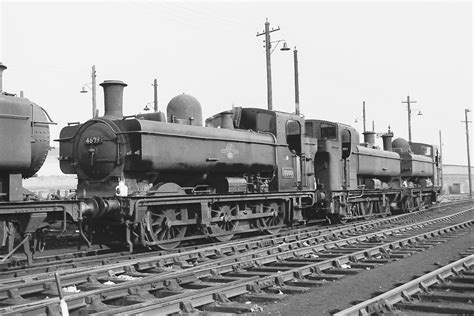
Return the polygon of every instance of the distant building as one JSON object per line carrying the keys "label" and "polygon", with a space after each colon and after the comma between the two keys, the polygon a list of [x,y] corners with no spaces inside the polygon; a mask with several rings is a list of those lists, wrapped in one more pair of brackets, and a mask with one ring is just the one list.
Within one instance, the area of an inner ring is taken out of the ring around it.
{"label": "distant building", "polygon": [[[443,167],[443,192],[453,194],[469,194],[468,171],[468,167],[464,165],[444,164]],[[474,184],[474,167],[471,166],[471,180],[473,186]]]}
{"label": "distant building", "polygon": [[77,186],[77,175],[67,175],[63,173],[60,169],[59,164],[59,148],[54,148],[49,151],[48,155],[42,167],[36,175],[30,178],[23,180],[23,187],[36,193],[39,190],[53,191],[67,189],[75,189]]}

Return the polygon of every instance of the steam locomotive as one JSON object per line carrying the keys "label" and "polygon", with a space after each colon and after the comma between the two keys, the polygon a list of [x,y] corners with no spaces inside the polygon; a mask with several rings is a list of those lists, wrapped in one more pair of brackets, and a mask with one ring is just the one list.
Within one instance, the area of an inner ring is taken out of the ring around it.
{"label": "steam locomotive", "polygon": [[183,94],[173,99],[168,106],[168,122],[161,121],[163,116],[155,113],[125,118],[122,113],[122,100],[125,83],[118,81],[107,81],[101,84],[104,88],[105,104],[105,117],[93,119],[83,124],[63,128],[60,135],[60,166],[63,173],[78,174],[78,197],[85,200],[89,207],[84,213],[91,219],[84,231],[93,232],[95,236],[105,237],[105,242],[110,239],[110,235],[127,237],[122,242],[132,245],[138,242],[149,247],[174,248],[183,240],[210,237],[220,241],[229,240],[235,233],[253,231],[278,232],[289,221],[303,221],[302,211],[312,206],[315,199],[314,182],[308,181],[306,175],[297,174],[303,165],[305,174],[311,172],[313,166],[298,157],[316,150],[316,142],[304,142],[303,131],[304,119],[298,115],[257,109],[236,109],[232,112],[223,112],[207,120],[208,127],[202,127],[201,105],[192,97]]}
{"label": "steam locomotive", "polygon": [[[60,168],[64,173],[78,175],[77,200],[27,201],[21,187],[21,176],[33,175],[41,166],[49,145],[49,126],[52,122],[44,110],[28,100],[3,93],[0,100],[0,127],[2,131],[2,145],[7,146],[9,134],[23,141],[0,155],[1,186],[0,219],[0,240],[3,246],[8,245],[9,256],[19,245],[12,236],[19,235],[25,250],[31,259],[31,241],[37,242],[41,232],[58,223],[63,230],[72,225],[77,228],[82,240],[89,245],[96,243],[118,246],[126,245],[132,252],[136,244],[150,248],[173,249],[182,242],[210,238],[219,241],[229,240],[236,234],[251,232],[278,233],[283,227],[319,221],[345,221],[349,219],[388,215],[394,212],[406,212],[435,202],[438,194],[439,155],[435,146],[398,139],[391,141],[393,135],[390,131],[384,135],[384,150],[374,147],[374,132],[365,132],[362,144],[358,132],[352,127],[341,123],[306,119],[301,115],[255,108],[234,108],[217,114],[202,122],[201,105],[194,97],[183,94],[172,99],[168,105],[166,117],[162,112],[123,116],[123,89],[127,86],[123,81],[107,80],[100,85],[104,88],[105,108],[104,116],[91,119],[84,123],[66,126],[61,131],[59,140]],[[42,143],[42,150],[32,149]],[[20,121],[22,125],[14,123],[10,120]]]}

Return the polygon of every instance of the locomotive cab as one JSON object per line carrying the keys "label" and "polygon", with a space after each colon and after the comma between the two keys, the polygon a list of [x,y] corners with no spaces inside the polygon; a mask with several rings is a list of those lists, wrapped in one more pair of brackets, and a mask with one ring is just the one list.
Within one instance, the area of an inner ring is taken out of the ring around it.
{"label": "locomotive cab", "polygon": [[314,164],[315,176],[318,188],[325,190],[337,190],[353,188],[357,187],[356,160],[352,155],[355,150],[355,146],[359,141],[359,135],[355,129],[347,125],[334,122],[319,120],[306,120],[306,135],[317,139],[318,146]]}
{"label": "locomotive cab", "polygon": [[359,144],[359,133],[352,127],[341,123],[318,120],[307,120],[306,125],[307,135],[318,138],[318,148],[314,164],[316,181],[319,189],[324,193],[324,197],[318,198],[318,209],[337,221],[349,217],[353,218],[360,217],[373,213],[380,214],[386,214],[390,212],[389,200],[386,195],[391,187],[397,184],[400,173],[400,159],[398,154],[388,150],[380,150],[374,146],[374,132],[364,132],[365,143]]}
{"label": "locomotive cab", "polygon": [[403,139],[399,138],[393,141],[392,145],[394,149],[401,156],[401,176],[407,187],[432,187],[438,184],[438,177],[439,171],[437,163],[438,160],[436,148],[430,144],[408,142]]}
{"label": "locomotive cab", "polygon": [[273,180],[270,184],[270,191],[290,191],[306,189],[315,189],[314,185],[313,158],[317,149],[315,140],[305,137],[304,126],[304,118],[299,115],[288,113],[255,108],[238,108],[234,115],[234,124],[237,129],[248,130],[261,133],[268,133],[274,136],[277,144],[275,152],[277,170]]}
{"label": "locomotive cab", "polygon": [[277,170],[270,184],[270,191],[290,191],[308,189],[315,189],[314,178],[313,160],[317,149],[316,139],[306,136],[304,130],[304,118],[298,115],[288,113],[255,108],[245,108],[237,107],[229,111],[219,113],[211,117],[206,120],[206,126],[221,128],[233,128],[243,130],[249,130],[254,132],[273,135],[277,144],[275,152]]}

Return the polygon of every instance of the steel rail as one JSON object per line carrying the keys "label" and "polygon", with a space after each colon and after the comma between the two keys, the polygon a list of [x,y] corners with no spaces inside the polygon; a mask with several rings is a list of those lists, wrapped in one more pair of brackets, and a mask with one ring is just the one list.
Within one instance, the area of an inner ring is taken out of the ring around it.
{"label": "steel rail", "polygon": [[[92,257],[89,263],[92,265],[96,263],[100,266],[115,264],[120,265],[120,261],[127,265],[136,265],[143,269],[147,267],[151,268],[157,266],[163,267],[167,265],[174,264],[191,260],[201,260],[214,255],[222,256],[222,254],[237,253],[242,257],[246,251],[268,251],[268,247],[278,247],[279,244],[284,243],[298,242],[302,243],[309,242],[321,242],[333,238],[341,238],[344,234],[357,233],[361,234],[361,230],[379,229],[380,225],[397,223],[395,222],[408,219],[411,222],[418,221],[421,214],[417,213],[405,214],[394,217],[373,220],[373,221],[335,228],[328,228],[327,232],[321,233],[321,231],[305,231],[294,235],[274,236],[261,236],[250,241],[246,240],[240,240],[222,245],[212,245],[197,249],[182,252],[167,254],[161,253],[148,255],[147,253],[130,255],[124,253],[124,258],[121,260],[108,257],[96,259]],[[4,286],[28,282],[30,285],[32,281],[40,278],[43,280],[48,277],[52,280],[54,272],[58,270],[58,267],[52,268],[50,262],[48,266],[42,266],[47,270],[41,274],[26,273],[29,271],[21,270],[14,272],[16,277],[12,280],[3,280],[3,287],[0,287],[0,299],[2,296],[1,291]],[[70,262],[66,259],[63,267],[67,269],[57,271],[62,275],[67,275],[86,271],[90,271],[92,267],[86,262],[77,261]],[[441,220],[450,216],[450,215],[437,218]],[[25,278],[20,276],[26,274]],[[129,260],[136,260],[132,262]]]}
{"label": "steel rail", "polygon": [[[147,312],[160,313],[164,312],[169,313],[180,312],[182,308],[183,304],[190,304],[194,307],[201,306],[208,303],[211,296],[215,299],[217,293],[223,293],[229,298],[249,292],[248,288],[254,285],[258,288],[265,288],[276,284],[277,283],[281,284],[298,278],[302,278],[308,275],[330,269],[343,264],[347,264],[371,256],[389,251],[411,241],[426,238],[430,235],[435,235],[442,234],[451,230],[473,224],[474,220],[470,220],[466,222],[435,230],[406,238],[383,245],[361,250],[350,254],[346,254],[335,258],[316,263],[309,264],[303,267],[298,267],[290,270],[280,271],[269,276],[262,277],[255,280],[244,279],[225,286],[218,286],[205,290],[200,290],[194,294],[187,293],[179,294],[176,298],[172,296],[165,298],[151,300],[138,304],[123,307],[119,307],[110,311],[115,314],[126,314],[131,312],[138,314]],[[293,252],[293,254],[289,253],[279,254],[279,260],[283,260],[291,257],[298,253]],[[260,258],[258,263],[265,264],[271,261]],[[105,315],[109,313],[105,311],[94,314],[97,315]]]}
{"label": "steel rail", "polygon": [[[94,265],[101,265],[113,263],[117,263],[121,261],[135,259],[145,259],[149,257],[162,256],[162,265],[172,264],[178,262],[195,259],[202,259],[212,255],[232,252],[253,251],[257,249],[300,240],[317,237],[332,237],[341,236],[341,234],[350,233],[354,230],[361,230],[376,229],[385,224],[393,224],[401,221],[410,222],[417,221],[429,210],[424,210],[419,212],[399,215],[392,217],[372,220],[367,222],[347,224],[343,226],[332,226],[328,228],[322,229],[316,226],[308,228],[299,228],[277,236],[270,235],[253,237],[246,239],[235,240],[225,244],[207,244],[202,247],[197,248],[194,246],[180,249],[179,252],[171,253],[163,251],[155,253],[139,253],[131,254],[123,251],[119,256],[113,253],[106,253],[94,256],[88,256],[88,253],[80,252],[75,258],[74,254],[66,254],[56,259],[57,256],[52,256],[41,258],[43,262],[27,268],[15,269],[0,272],[0,278],[4,284],[20,283],[33,280],[41,273],[44,279],[45,275],[53,276],[54,271],[60,271],[61,274],[78,272],[82,270],[87,269]],[[15,278],[12,280],[6,280],[9,278]]]}
{"label": "steel rail", "polygon": [[[58,271],[50,265],[46,266],[47,272],[36,274],[25,273],[29,271],[20,270],[14,272],[16,273],[12,279],[5,279],[0,286],[0,300],[6,296],[1,292],[6,288],[11,289],[17,284],[34,287],[35,283],[33,281],[41,279],[41,281],[53,281],[54,272],[58,272],[60,276],[66,275],[68,277],[83,272],[90,273],[92,268],[98,269],[105,278],[109,271],[119,272],[126,266],[135,266],[139,269],[153,268],[157,266],[162,267],[191,260],[202,260],[214,255],[221,256],[224,254],[233,253],[241,257],[248,251],[253,255],[257,252],[266,252],[272,249],[278,248],[283,243],[291,245],[297,243],[314,242],[323,242],[332,238],[340,238],[347,234],[353,234],[360,233],[364,230],[375,230],[384,224],[393,224],[398,218],[387,218],[348,226],[347,225],[335,229],[331,227],[324,233],[317,231],[313,231],[298,233],[293,236],[265,236],[261,236],[263,239],[251,240],[242,240],[236,241],[222,245],[212,245],[197,249],[182,252],[167,254],[160,253],[147,256],[147,253],[141,254],[129,255],[125,254],[126,258],[121,261],[113,262],[113,258],[101,258],[101,260],[96,260],[93,256],[91,264],[98,263],[98,267],[91,267],[77,262],[66,263],[65,266],[70,268]],[[209,262],[210,265],[219,263],[220,260]],[[101,266],[109,265],[101,270]],[[416,221],[415,217],[410,221]],[[205,263],[199,265],[201,268]],[[443,220],[446,216],[440,218]]]}
{"label": "steel rail", "polygon": [[[441,222],[449,219],[451,216],[445,216],[443,217],[407,225],[403,226],[389,228],[382,230],[378,230],[373,233],[371,232],[367,232],[363,235],[358,235],[350,237],[342,236],[343,232],[335,232],[330,236],[318,236],[297,240],[283,244],[276,244],[272,247],[259,249],[254,249],[249,253],[233,252],[236,254],[225,257],[221,259],[197,266],[186,269],[188,271],[198,270],[207,265],[226,264],[253,258],[261,258],[276,252],[281,253],[286,249],[291,251],[298,252],[300,248],[313,247],[313,251],[329,250],[353,242],[358,242],[357,238],[367,238],[368,239],[375,236],[385,236],[397,232],[401,233],[409,230],[413,227],[420,227],[424,225],[429,225],[433,223]],[[473,208],[453,215],[456,216],[461,216],[466,212],[474,211]],[[141,268],[145,268],[148,266],[147,265],[140,265]],[[332,237],[337,240],[331,240],[327,237]],[[259,265],[266,264],[259,261]],[[358,231],[357,233],[363,233],[363,231]],[[318,246],[317,243],[324,243]]]}
{"label": "steel rail", "polygon": [[[172,272],[165,275],[156,275],[108,287],[71,295],[64,297],[70,308],[76,308],[90,304],[90,296],[96,296],[106,300],[126,295],[130,288],[139,288],[143,290],[162,289],[173,279],[182,283],[192,282],[199,278],[207,277],[212,275],[231,272],[238,268],[257,266],[301,255],[310,254],[330,248],[334,248],[369,240],[371,236],[381,236],[385,234],[409,231],[416,231],[416,229],[429,228],[424,226],[435,223],[446,222],[448,218],[432,219],[427,223],[418,223],[410,225],[372,233],[343,240],[327,242],[322,244],[307,246],[303,249],[293,249],[294,247],[279,247],[280,249],[263,257],[259,256],[247,258],[241,261],[218,265],[214,265],[209,268],[185,270],[178,272]],[[388,251],[410,241],[415,241],[419,238],[427,238],[433,234],[442,233],[466,224],[464,223],[436,229],[393,242],[371,248],[358,251],[332,259],[316,263],[275,274],[271,277],[258,281],[259,285],[271,284],[276,276],[282,278],[283,282],[293,278],[297,272],[303,276],[318,270],[328,269],[333,266],[335,262],[347,262],[351,260],[364,258],[365,256]],[[54,298],[34,304],[32,308],[37,312],[49,304],[54,304]],[[450,216],[458,219],[459,214]],[[118,272],[111,268],[112,274]],[[473,220],[467,222],[472,225]],[[113,312],[120,312],[120,309]],[[28,309],[23,311],[28,313]],[[473,211],[469,210],[462,213]]]}
{"label": "steel rail", "polygon": [[450,277],[458,274],[462,271],[470,269],[474,266],[474,255],[470,255],[424,275],[382,294],[358,304],[334,314],[334,316],[356,316],[369,315],[382,309],[385,307],[391,309],[394,305],[415,295],[426,291],[429,287],[442,282]]}
{"label": "steel rail", "polygon": [[[5,279],[11,277],[19,277],[26,275],[51,272],[49,271],[71,268],[76,268],[77,266],[92,265],[96,262],[111,260],[116,260],[112,252],[105,250],[92,250],[90,251],[83,251],[71,253],[55,254],[55,255],[35,257],[32,265],[25,267],[26,260],[15,258],[15,261],[3,267],[0,273],[0,279]],[[462,205],[473,201],[464,200],[433,205],[429,208],[425,208],[413,213],[397,215],[391,217],[387,219],[382,218],[372,219],[368,224],[380,222],[381,223],[393,221],[406,220],[413,217],[415,221],[417,216],[426,215],[430,216],[432,214],[425,214],[430,211],[443,208],[448,208]],[[285,232],[280,232],[278,236],[296,234],[305,231],[313,231],[317,229],[322,233],[329,229],[320,229],[316,225],[291,229]],[[122,258],[133,258],[146,256],[139,252],[133,254],[122,252]],[[252,238],[251,242],[258,240],[270,240],[274,236],[257,236]],[[178,248],[179,252],[185,252],[196,248],[196,246],[188,246]],[[360,223],[345,224],[344,227],[356,226],[360,225]],[[165,254],[170,252],[162,251],[160,252],[154,252],[154,254]],[[213,245],[210,243],[206,243],[204,247]],[[336,224],[331,229],[339,228]],[[234,240],[228,244],[239,242]]]}
{"label": "steel rail", "polygon": [[372,220],[367,222],[347,224],[342,226],[333,226],[321,229],[320,227],[314,226],[310,228],[298,228],[279,235],[271,235],[257,236],[236,240],[226,243],[207,244],[200,246],[192,246],[181,248],[176,252],[159,251],[155,252],[136,253],[122,252],[118,253],[108,252],[96,255],[99,250],[69,254],[48,256],[39,259],[43,261],[30,267],[14,267],[5,271],[0,271],[0,279],[4,284],[8,283],[8,278],[15,278],[14,282],[18,283],[25,282],[20,278],[26,275],[29,281],[33,280],[35,274],[44,274],[49,272],[51,277],[54,271],[69,269],[72,271],[60,271],[60,275],[70,272],[76,272],[87,267],[84,266],[97,265],[110,264],[114,260],[151,259],[160,256],[162,265],[171,264],[187,260],[200,259],[213,255],[239,251],[248,251],[275,245],[287,242],[297,241],[302,239],[316,237],[332,237],[357,230],[368,229],[375,229],[381,225],[396,222],[406,216]]}

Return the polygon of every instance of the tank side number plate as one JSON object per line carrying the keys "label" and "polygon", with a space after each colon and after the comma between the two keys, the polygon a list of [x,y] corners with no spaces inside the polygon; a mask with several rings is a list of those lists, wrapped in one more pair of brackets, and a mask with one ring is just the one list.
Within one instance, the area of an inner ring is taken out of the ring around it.
{"label": "tank side number plate", "polygon": [[294,177],[294,172],[293,168],[287,168],[283,167],[282,170],[282,178],[289,179],[293,179]]}

